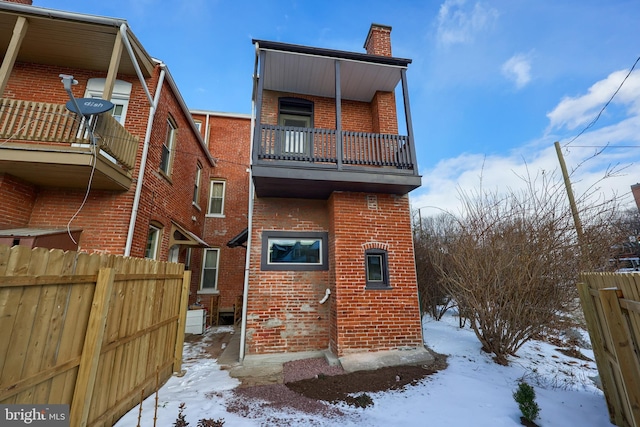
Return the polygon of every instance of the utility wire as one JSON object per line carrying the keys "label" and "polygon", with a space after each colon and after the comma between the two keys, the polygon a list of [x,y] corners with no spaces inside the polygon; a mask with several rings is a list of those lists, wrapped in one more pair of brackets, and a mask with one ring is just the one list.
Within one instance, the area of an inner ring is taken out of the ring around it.
{"label": "utility wire", "polygon": [[636,60],[631,68],[625,77],[616,90],[610,98],[605,104],[597,115],[584,129],[568,142],[564,145],[564,149],[565,148],[579,137],[590,128],[597,122],[604,111],[612,101],[624,84],[640,60],[640,55]]}

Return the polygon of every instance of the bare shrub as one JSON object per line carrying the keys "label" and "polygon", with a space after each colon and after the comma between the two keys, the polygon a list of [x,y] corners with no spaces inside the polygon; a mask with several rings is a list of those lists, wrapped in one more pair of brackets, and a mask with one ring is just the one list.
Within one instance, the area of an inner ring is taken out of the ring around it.
{"label": "bare shrub", "polygon": [[[456,306],[456,302],[443,284],[442,276],[434,262],[431,250],[439,245],[439,239],[443,238],[445,230],[448,230],[455,225],[450,216],[445,214],[435,217],[429,217],[424,220],[420,216],[414,227],[414,249],[416,260],[416,269],[421,311],[430,315],[436,320],[440,320],[448,310]],[[439,268],[447,269],[446,263]]]}
{"label": "bare shrub", "polygon": [[[496,363],[508,364],[508,355],[513,354],[527,341],[543,333],[549,328],[562,328],[565,314],[575,309],[577,304],[576,282],[579,271],[603,268],[610,256],[612,245],[621,238],[611,220],[616,213],[616,200],[594,202],[594,197],[585,197],[580,207],[584,234],[583,245],[579,244],[562,183],[547,174],[528,180],[526,188],[518,192],[512,191],[505,195],[491,192],[460,193],[463,206],[461,215],[447,214],[450,218],[422,231],[423,237],[418,245],[424,252],[421,256],[428,261],[432,277],[422,283],[436,284],[439,288],[432,298],[439,298],[439,291],[454,299],[461,312],[469,321],[484,350],[494,354]],[[428,292],[434,286],[428,285],[423,291]]]}

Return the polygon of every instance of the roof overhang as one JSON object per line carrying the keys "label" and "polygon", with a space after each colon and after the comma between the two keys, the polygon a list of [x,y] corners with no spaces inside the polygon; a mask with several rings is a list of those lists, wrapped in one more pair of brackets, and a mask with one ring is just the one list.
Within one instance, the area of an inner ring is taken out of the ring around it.
{"label": "roof overhang", "polygon": [[341,98],[369,103],[377,91],[393,92],[401,80],[401,70],[406,69],[411,60],[407,59],[381,56],[317,48],[259,40],[253,40],[257,48],[257,54],[265,52],[264,75],[263,88],[268,90],[297,93],[331,98],[336,96],[335,74],[336,62],[340,63]]}
{"label": "roof overhang", "polygon": [[246,250],[246,245],[245,245],[248,239],[248,228],[246,228],[243,230],[229,241],[228,241],[226,245],[230,248],[240,247],[244,247]]}
{"label": "roof overhang", "polygon": [[202,239],[179,224],[172,222],[170,238],[169,243],[169,248],[175,245],[190,246],[205,248],[211,247]]}
{"label": "roof overhang", "polygon": [[[108,70],[116,37],[120,31],[122,24],[128,25],[126,20],[122,19],[81,14],[0,1],[0,42],[0,50],[6,51],[12,36],[12,31],[17,20],[21,16],[27,19],[29,25],[15,61],[100,71]],[[128,32],[127,36],[131,44],[133,52],[144,76],[151,77],[155,62],[132,33]],[[128,54],[122,54],[118,72],[129,75],[136,75],[134,63]]]}

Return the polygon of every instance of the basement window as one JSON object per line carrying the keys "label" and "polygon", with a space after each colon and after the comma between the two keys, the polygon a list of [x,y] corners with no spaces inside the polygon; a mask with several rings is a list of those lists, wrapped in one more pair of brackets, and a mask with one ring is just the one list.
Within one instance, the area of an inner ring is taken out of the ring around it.
{"label": "basement window", "polygon": [[366,284],[366,289],[389,289],[390,287],[388,272],[388,256],[387,251],[380,249],[370,249],[365,252],[365,262]]}
{"label": "basement window", "polygon": [[299,271],[328,270],[328,256],[327,239],[328,233],[324,232],[298,232],[276,231],[266,231],[262,233],[262,255],[261,270]]}

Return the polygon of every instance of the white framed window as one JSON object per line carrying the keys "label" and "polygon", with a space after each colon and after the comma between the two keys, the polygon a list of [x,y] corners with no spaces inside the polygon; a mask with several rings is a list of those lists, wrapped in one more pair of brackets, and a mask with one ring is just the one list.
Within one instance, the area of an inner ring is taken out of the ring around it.
{"label": "white framed window", "polygon": [[[111,99],[109,101],[113,103],[114,107],[110,112],[115,119],[122,125],[124,126],[132,87],[132,84],[128,82],[120,80],[116,80],[114,86]],[[87,87],[85,93],[85,98],[101,98],[102,100],[105,82],[105,78],[90,78],[87,83]]]}
{"label": "white framed window", "polygon": [[313,127],[313,116],[314,106],[313,102],[303,99],[285,97],[279,99],[279,111],[278,124],[284,128],[281,135],[280,147],[282,154],[295,155],[309,155],[311,138],[308,133],[308,129]]}
{"label": "white framed window", "polygon": [[209,291],[217,291],[218,272],[220,253],[219,249],[213,248],[205,249],[204,254],[201,283],[200,290],[204,292]]}
{"label": "white framed window", "polygon": [[192,201],[195,206],[199,206],[199,197],[201,181],[202,169],[202,165],[199,163],[197,163],[197,168],[195,177],[194,182],[194,188],[193,197]]}
{"label": "white framed window", "polygon": [[167,120],[167,131],[164,143],[163,141],[161,160],[160,165],[160,169],[165,175],[170,175],[170,171],[172,166],[173,156],[175,146],[175,142],[177,131],[177,127],[172,119],[169,117]]}
{"label": "white framed window", "polygon": [[153,259],[157,259],[159,245],[161,233],[161,228],[150,224],[149,228],[146,247],[145,252],[145,258]]}
{"label": "white framed window", "polygon": [[185,270],[190,270],[191,268],[191,264],[192,248],[187,246],[185,256],[185,260],[184,264],[185,266]]}
{"label": "white framed window", "polygon": [[210,216],[224,216],[224,208],[225,188],[226,184],[225,181],[217,180],[211,180],[210,185],[209,199],[207,215]]}

